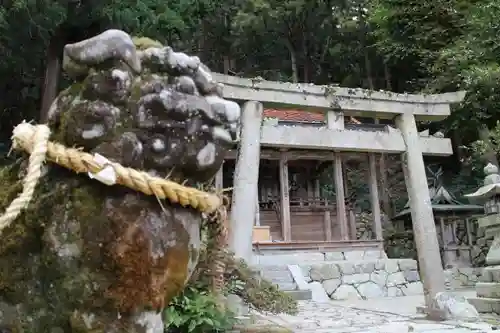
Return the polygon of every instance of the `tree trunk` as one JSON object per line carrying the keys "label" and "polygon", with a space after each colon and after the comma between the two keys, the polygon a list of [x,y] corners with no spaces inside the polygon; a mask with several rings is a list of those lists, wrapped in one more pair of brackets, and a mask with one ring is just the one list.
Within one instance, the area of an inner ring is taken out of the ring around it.
{"label": "tree trunk", "polygon": [[297,61],[296,54],[295,50],[290,40],[288,39],[286,39],[286,44],[288,49],[289,49],[292,71],[292,80],[294,83],[298,83],[299,82],[298,75]]}
{"label": "tree trunk", "polygon": [[454,129],[452,133],[452,137],[453,151],[455,152],[457,161],[460,163],[464,160],[464,155],[462,147],[462,138],[458,130]]}
{"label": "tree trunk", "polygon": [[380,182],[380,189],[379,191],[381,194],[382,207],[385,214],[390,218],[393,216],[393,212],[389,192],[389,183],[387,177],[387,173],[386,154],[382,153],[380,156],[379,164]]}
{"label": "tree trunk", "polygon": [[209,40],[209,24],[210,24],[207,19],[203,19],[205,20],[202,20],[202,31],[200,37],[200,39],[198,43],[199,53],[201,56],[202,61],[207,62],[208,62],[210,57]]}
{"label": "tree trunk", "polygon": [[229,56],[228,55],[224,55],[223,58],[223,73],[226,75],[228,75],[231,68],[231,61]]}
{"label": "tree trunk", "polygon": [[[383,212],[387,215],[388,218],[392,217],[393,213],[389,192],[389,183],[387,177],[387,173],[386,154],[381,152],[379,162],[379,172],[380,176],[379,187],[380,198],[382,205]],[[376,118],[374,123],[378,124],[380,120]]]}
{"label": "tree trunk", "polygon": [[303,31],[302,36],[302,50],[304,62],[303,63],[303,82],[306,83],[310,82],[311,79],[310,74],[311,70],[310,69],[311,66],[307,40],[306,37],[305,31]]}
{"label": "tree trunk", "polygon": [[384,75],[386,83],[386,90],[388,91],[392,91],[392,87],[390,71],[388,66],[386,60],[383,61],[384,71]]}
{"label": "tree trunk", "polygon": [[375,89],[372,75],[371,59],[370,61],[368,50],[365,45],[364,55],[364,59],[366,72],[366,76],[368,84],[368,86],[370,90],[374,90]]}
{"label": "tree trunk", "polygon": [[56,35],[51,38],[47,53],[47,59],[46,68],[44,76],[44,82],[42,88],[42,95],[40,117],[40,122],[45,124],[48,120],[48,113],[53,101],[57,98],[60,69],[61,65],[61,43],[64,39],[60,38],[62,37],[60,33],[56,33]]}
{"label": "tree trunk", "polygon": [[491,145],[490,134],[489,129],[484,124],[479,127],[478,132],[480,140],[484,142],[486,146],[486,150],[483,156],[483,158],[486,163],[490,163],[498,167],[499,165],[498,159],[494,150]]}
{"label": "tree trunk", "polygon": [[375,89],[373,80],[372,71],[371,61],[369,51],[367,39],[368,28],[364,17],[364,13],[361,5],[358,9],[359,16],[361,20],[360,24],[362,25],[362,29],[360,29],[361,34],[360,38],[361,44],[363,51],[364,61],[366,73],[366,77],[368,84],[369,89],[373,90]]}
{"label": "tree trunk", "polygon": [[[380,199],[382,203],[382,208],[384,213],[390,218],[393,214],[390,200],[388,184],[387,176],[386,163],[386,154],[382,153],[381,152],[379,162],[379,170],[380,178],[379,187]],[[364,40],[364,56],[365,66],[368,84],[370,90],[375,90],[372,73],[372,69],[371,62],[369,55],[368,49],[366,45],[366,40]],[[379,119],[375,118],[375,123],[378,124],[379,123]]]}

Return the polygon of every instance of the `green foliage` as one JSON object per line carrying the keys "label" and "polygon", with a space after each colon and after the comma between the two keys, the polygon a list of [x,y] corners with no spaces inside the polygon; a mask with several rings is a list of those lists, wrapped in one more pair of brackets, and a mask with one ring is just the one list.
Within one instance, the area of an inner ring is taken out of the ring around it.
{"label": "green foliage", "polygon": [[167,333],[188,332],[199,333],[222,332],[231,328],[235,323],[235,316],[222,305],[223,300],[210,292],[211,288],[211,277],[214,260],[222,260],[226,269],[224,276],[225,287],[224,292],[225,296],[230,293],[238,295],[247,303],[258,310],[275,313],[283,313],[295,314],[297,310],[297,302],[281,291],[278,287],[267,281],[262,279],[242,261],[235,259],[233,254],[225,251],[221,253],[216,250],[214,241],[217,231],[214,225],[207,222],[202,226],[202,237],[203,245],[198,264],[184,292],[173,300],[170,305],[163,313]]}
{"label": "green foliage", "polygon": [[413,1],[397,0],[375,0],[371,2],[369,21],[373,26],[372,34],[377,38],[376,47],[382,52],[389,63],[403,70],[398,74],[404,76],[407,82],[403,88],[408,91],[417,91],[423,88],[431,78],[431,69],[434,62],[438,57],[442,49],[446,47],[462,34],[461,26],[462,12],[458,10],[460,0]]}
{"label": "green foliage", "polygon": [[216,296],[206,291],[206,287],[187,287],[182,294],[176,297],[170,305],[163,313],[165,325],[167,332],[200,333],[222,332],[231,328],[235,322],[234,315],[230,312],[221,308],[218,304],[218,300]]}
{"label": "green foliage", "polygon": [[468,2],[468,6],[462,5],[464,16],[462,20],[463,34],[454,40],[441,51],[440,55],[432,67],[435,78],[429,84],[429,88],[434,91],[466,90],[468,92],[464,101],[460,106],[456,107],[451,117],[446,120],[447,128],[460,129],[461,135],[468,139],[465,143],[473,141],[477,136],[477,128],[484,123],[490,128],[495,126],[496,122],[499,118],[500,97],[500,63],[497,56],[500,49],[498,38],[500,27],[496,18],[500,13],[500,6],[497,1],[488,0],[479,2],[473,1]]}
{"label": "green foliage", "polygon": [[296,314],[298,310],[296,301],[289,295],[281,291],[278,286],[260,277],[258,273],[254,271],[243,261],[234,259],[232,255],[228,254],[225,259],[227,267],[226,276],[228,291],[239,296],[246,302],[258,310],[273,313],[279,313]]}
{"label": "green foliage", "polygon": [[471,158],[476,167],[478,166],[482,169],[485,165],[482,157],[484,156],[487,150],[491,150],[496,156],[500,156],[500,121],[497,121],[496,126],[490,130],[488,137],[485,141],[481,140],[477,140],[472,143],[470,149],[471,153]]}

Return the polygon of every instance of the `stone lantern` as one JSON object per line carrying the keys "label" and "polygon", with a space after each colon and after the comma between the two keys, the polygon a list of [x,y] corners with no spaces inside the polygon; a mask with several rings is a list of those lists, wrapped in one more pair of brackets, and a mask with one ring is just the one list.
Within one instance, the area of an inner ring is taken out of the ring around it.
{"label": "stone lantern", "polygon": [[478,219],[478,227],[483,228],[486,236],[494,237],[486,258],[486,262],[487,266],[484,270],[479,282],[476,285],[477,298],[472,298],[468,300],[473,304],[480,313],[493,313],[500,314],[500,265],[500,235],[500,177],[497,167],[489,163],[483,170],[486,175],[483,186],[474,193],[467,195],[470,201],[484,204],[485,216]]}
{"label": "stone lantern", "polygon": [[500,176],[498,173],[498,168],[492,164],[488,164],[483,170],[486,175],[483,186],[474,193],[465,196],[470,200],[477,203],[482,203],[484,206],[485,214],[486,215],[478,219],[478,227],[484,229],[486,236],[493,237],[494,239],[486,258],[486,263],[489,265],[498,265],[500,262],[500,247],[498,247],[500,240]]}

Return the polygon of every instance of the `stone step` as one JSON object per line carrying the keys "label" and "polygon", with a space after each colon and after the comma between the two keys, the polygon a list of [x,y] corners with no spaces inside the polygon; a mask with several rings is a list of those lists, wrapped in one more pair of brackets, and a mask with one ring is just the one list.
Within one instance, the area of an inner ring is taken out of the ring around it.
{"label": "stone step", "polygon": [[295,290],[297,289],[297,285],[293,279],[294,278],[271,278],[264,276],[263,277],[263,278],[276,285],[282,290]]}
{"label": "stone step", "polygon": [[480,282],[491,282],[500,281],[500,266],[488,266],[483,269],[483,272],[479,279]]}
{"label": "stone step", "polygon": [[473,297],[474,298],[469,298],[467,299],[469,303],[473,305],[479,313],[493,313],[500,314],[500,299],[493,298]]}
{"label": "stone step", "polygon": [[288,269],[288,265],[277,265],[275,266],[263,266],[257,267],[257,270],[262,274],[267,274],[273,276],[278,276],[284,274],[289,275],[291,276]]}
{"label": "stone step", "polygon": [[287,265],[280,265],[278,266],[264,266],[258,267],[258,271],[260,272],[260,276],[265,279],[277,285],[282,290],[297,290],[297,285],[294,280],[289,270]]}
{"label": "stone step", "polygon": [[312,291],[310,290],[286,290],[285,293],[291,296],[293,299],[298,300],[311,300],[312,298]]}
{"label": "stone step", "polygon": [[260,265],[254,266],[257,271],[264,271],[269,272],[276,271],[280,272],[281,271],[288,271],[288,264],[277,264],[275,265]]}
{"label": "stone step", "polygon": [[280,290],[285,291],[293,291],[297,290],[297,286],[296,283],[293,282],[289,283],[285,282],[281,282],[275,283],[277,282],[271,281],[278,286]]}
{"label": "stone step", "polygon": [[387,259],[385,252],[380,250],[371,249],[369,250],[337,251],[333,252],[311,252],[289,253],[268,253],[254,254],[253,258],[253,264],[258,265],[283,265],[296,264],[298,265],[306,263],[315,263],[329,261],[351,261],[368,260]]}
{"label": "stone step", "polygon": [[325,257],[324,253],[316,252],[311,253],[296,253],[278,254],[258,255],[254,255],[253,258],[254,264],[258,266],[274,266],[278,265],[299,264],[309,262],[321,262],[325,261]]}
{"label": "stone step", "polygon": [[478,282],[475,287],[477,294],[478,297],[491,298],[498,298],[500,303],[500,283],[492,282]]}

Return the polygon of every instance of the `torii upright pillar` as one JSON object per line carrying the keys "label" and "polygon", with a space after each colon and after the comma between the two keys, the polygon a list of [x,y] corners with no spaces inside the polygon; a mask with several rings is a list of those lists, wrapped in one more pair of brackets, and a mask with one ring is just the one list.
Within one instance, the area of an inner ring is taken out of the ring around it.
{"label": "torii upright pillar", "polygon": [[233,251],[237,257],[250,263],[252,258],[252,234],[258,207],[255,203],[258,193],[259,164],[260,160],[260,136],[263,113],[263,106],[260,102],[252,101],[248,101],[243,106],[241,119],[242,123],[241,132],[241,137],[234,175],[232,200],[230,220],[229,241],[229,248]]}
{"label": "torii upright pillar", "polygon": [[445,291],[445,281],[444,274],[435,224],[427,181],[427,177],[415,118],[413,114],[409,113],[405,113],[398,116],[396,120],[397,125],[401,132],[406,146],[406,151],[403,155],[403,166],[405,169],[405,178],[410,204],[415,243],[417,248],[419,267],[423,282],[426,305],[428,314],[432,316],[441,314],[434,307],[434,299],[437,294]]}

